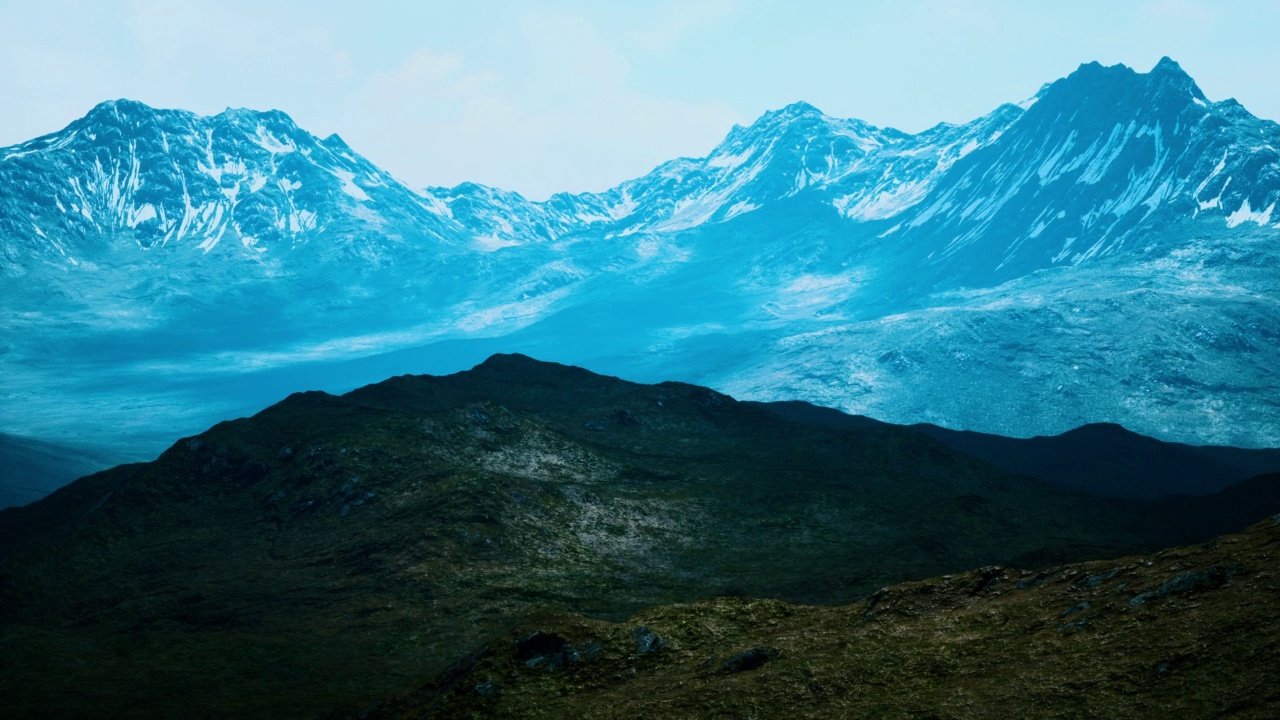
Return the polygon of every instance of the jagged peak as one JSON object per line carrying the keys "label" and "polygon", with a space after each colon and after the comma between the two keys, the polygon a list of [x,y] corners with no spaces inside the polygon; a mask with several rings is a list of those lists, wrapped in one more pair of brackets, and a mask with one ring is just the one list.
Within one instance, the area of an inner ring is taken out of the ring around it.
{"label": "jagged peak", "polygon": [[104,123],[119,122],[129,118],[135,120],[154,117],[161,114],[191,114],[183,110],[164,110],[153,107],[140,101],[123,98],[100,102],[89,110],[81,120],[93,123]]}
{"label": "jagged peak", "polygon": [[[1082,63],[1067,79],[1079,77],[1090,79],[1103,76],[1112,78],[1121,77],[1131,78],[1136,77],[1165,80],[1172,78],[1179,79],[1191,79],[1179,63],[1167,56],[1162,56],[1148,73],[1142,73],[1125,64],[1104,65],[1097,61]],[[1047,83],[1044,87],[1049,87],[1057,83]]]}
{"label": "jagged peak", "polygon": [[79,122],[94,124],[128,122],[137,123],[176,117],[197,121],[211,121],[239,126],[264,124],[272,127],[288,129],[292,132],[304,132],[288,114],[278,109],[262,110],[228,107],[216,115],[204,116],[187,110],[158,108],[136,100],[121,98],[101,102],[94,106]]}
{"label": "jagged peak", "polygon": [[1173,73],[1187,75],[1180,65],[1168,56],[1162,56],[1150,72],[1151,74],[1162,73]]}
{"label": "jagged peak", "polygon": [[785,127],[801,121],[812,120],[835,121],[812,104],[802,101],[798,101],[778,109],[766,111],[747,127],[735,126],[735,131],[740,129],[750,132],[770,131],[780,126]]}
{"label": "jagged peak", "polygon": [[350,146],[337,133],[332,133],[321,141],[323,145],[331,149],[342,151],[351,151]]}
{"label": "jagged peak", "polygon": [[779,109],[767,111],[747,127],[736,125],[711,155],[718,154],[741,143],[753,143],[762,137],[772,137],[795,131],[810,133],[826,128],[842,134],[857,134],[881,143],[886,133],[893,135],[902,134],[895,130],[880,128],[855,118],[844,119],[828,116],[815,106],[805,101],[797,101]]}
{"label": "jagged peak", "polygon": [[1139,72],[1124,64],[1104,65],[1096,61],[1082,64],[1068,76],[1043,87],[1025,107],[1029,109],[1042,99],[1063,98],[1066,103],[1076,104],[1093,101],[1111,103],[1121,96],[1150,107],[1160,107],[1166,110],[1179,109],[1194,102],[1206,104],[1206,99],[1199,87],[1177,62],[1166,56],[1161,58],[1148,73]]}
{"label": "jagged peak", "polygon": [[821,116],[825,117],[825,113],[815,106],[805,101],[796,101],[778,110],[767,113],[775,115],[792,117],[809,116]]}
{"label": "jagged peak", "polygon": [[1146,76],[1150,82],[1155,82],[1167,86],[1172,86],[1181,91],[1189,92],[1192,97],[1203,102],[1207,99],[1192,77],[1175,61],[1167,56],[1163,56]]}
{"label": "jagged peak", "polygon": [[781,124],[785,125],[802,118],[814,118],[831,119],[815,106],[805,101],[797,101],[777,109],[767,110],[748,125],[734,124],[725,141],[731,140],[746,133],[756,133],[773,128]]}
{"label": "jagged peak", "polygon": [[239,126],[249,126],[266,125],[270,127],[283,129],[291,132],[304,132],[288,114],[278,109],[260,110],[249,108],[233,108],[229,107],[217,115],[204,118],[223,123]]}
{"label": "jagged peak", "polygon": [[452,187],[440,186],[427,186],[424,191],[446,202],[468,197],[482,197],[492,200],[501,200],[514,203],[524,203],[528,202],[520,193],[471,181],[465,181]]}

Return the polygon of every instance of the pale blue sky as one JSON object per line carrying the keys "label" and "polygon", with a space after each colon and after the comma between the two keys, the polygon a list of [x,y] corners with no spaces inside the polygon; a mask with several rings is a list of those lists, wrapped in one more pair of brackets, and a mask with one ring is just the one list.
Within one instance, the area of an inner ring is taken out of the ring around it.
{"label": "pale blue sky", "polygon": [[963,122],[1034,94],[1043,83],[1065,75],[1083,62],[1124,63],[1145,72],[1166,53],[1181,63],[1212,100],[1235,97],[1258,116],[1280,120],[1280,0],[1202,2],[1198,0],[1032,2],[991,0],[864,2],[705,0],[634,2],[290,2],[262,0],[0,0],[0,26],[6,30],[0,60],[0,146],[57,130],[103,99],[122,97],[214,114],[229,106],[284,110],[317,136],[338,132],[357,150],[415,187],[474,180],[542,198],[558,190],[601,190],[678,155],[704,155],[736,124],[797,100],[807,100],[828,113],[916,132],[941,121]]}

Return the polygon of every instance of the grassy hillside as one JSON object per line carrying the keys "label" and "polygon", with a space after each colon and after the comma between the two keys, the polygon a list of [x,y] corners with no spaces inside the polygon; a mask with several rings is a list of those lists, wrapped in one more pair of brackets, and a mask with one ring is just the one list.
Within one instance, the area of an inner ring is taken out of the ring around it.
{"label": "grassy hillside", "polygon": [[677,384],[639,385],[517,356],[497,356],[473,370],[448,377],[402,376],[338,397],[317,393],[298,394],[252,418],[228,422],[179,442],[154,462],[122,467],[83,479],[30,506],[0,511],[0,694],[18,715],[181,716],[194,709],[220,716],[296,716],[359,711],[377,700],[403,694],[537,613],[566,613],[621,621],[646,607],[727,595],[823,605],[856,602],[886,585],[996,564],[1030,567],[1123,554],[1209,538],[1228,520],[1266,511],[1267,486],[1185,507],[1102,500],[1003,473],[915,432],[900,428],[846,429],[803,425],[699,387]]}

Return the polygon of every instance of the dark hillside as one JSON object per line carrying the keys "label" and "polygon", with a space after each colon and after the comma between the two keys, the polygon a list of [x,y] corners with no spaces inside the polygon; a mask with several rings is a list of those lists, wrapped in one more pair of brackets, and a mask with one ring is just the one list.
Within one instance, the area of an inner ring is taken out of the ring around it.
{"label": "dark hillside", "polygon": [[[1082,426],[1059,435],[1017,438],[967,431],[959,431],[928,424],[906,426],[939,441],[954,450],[982,459],[1009,473],[1033,477],[1067,489],[1111,497],[1151,500],[1172,495],[1206,495],[1215,493],[1245,479],[1262,474],[1280,471],[1280,449],[1252,449],[1223,446],[1198,446],[1166,442],[1134,433],[1116,424],[1101,423]],[[888,426],[873,419],[796,401],[760,404],[785,418],[805,424],[866,429]]]}
{"label": "dark hillside", "polygon": [[[649,606],[717,596],[746,596],[818,604],[853,603],[885,585],[995,564],[1029,567],[1107,557],[1209,538],[1222,523],[1196,506],[1172,507],[1099,499],[1001,472],[908,428],[823,428],[789,421],[768,410],[689,384],[638,385],[520,356],[496,356],[473,370],[446,377],[402,376],[340,396],[299,393],[253,417],[224,423],[176,444],[155,461],[87,477],[33,505],[0,512],[0,693],[17,715],[179,715],[194,707],[234,716],[307,716],[336,709],[357,710],[374,700],[402,693],[537,612],[571,612],[616,621]],[[1275,512],[1250,498],[1245,513]]]}

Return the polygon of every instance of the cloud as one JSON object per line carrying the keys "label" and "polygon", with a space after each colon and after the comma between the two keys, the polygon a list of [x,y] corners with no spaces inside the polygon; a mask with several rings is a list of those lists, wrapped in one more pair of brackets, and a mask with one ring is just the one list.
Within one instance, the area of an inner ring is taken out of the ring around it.
{"label": "cloud", "polygon": [[1174,22],[1181,24],[1189,23],[1207,23],[1215,20],[1215,13],[1211,8],[1202,3],[1191,0],[1151,0],[1142,6],[1142,12],[1147,16],[1155,19]]}
{"label": "cloud", "polygon": [[651,53],[659,53],[672,50],[696,31],[722,23],[740,10],[740,3],[732,0],[703,0],[699,2],[685,1],[662,9],[655,22],[635,28],[629,34],[630,39],[640,48]]}
{"label": "cloud", "polygon": [[515,23],[515,32],[502,37],[500,49],[479,46],[466,53],[417,48],[405,56],[397,67],[370,77],[361,87],[354,107],[370,114],[362,130],[346,138],[353,146],[413,185],[451,185],[467,180],[517,190],[538,200],[558,191],[601,190],[643,173],[672,156],[673,148],[682,154],[706,154],[740,116],[723,102],[690,103],[641,93],[629,85],[631,61],[619,48],[607,42],[589,20],[570,14],[527,12]]}
{"label": "cloud", "polygon": [[285,12],[283,7],[259,9],[243,3],[202,0],[132,0],[125,18],[131,37],[129,63],[134,82],[150,89],[164,101],[202,112],[216,112],[227,106],[285,109],[310,106],[317,98],[332,97],[354,76],[346,51],[320,19],[303,14]]}

